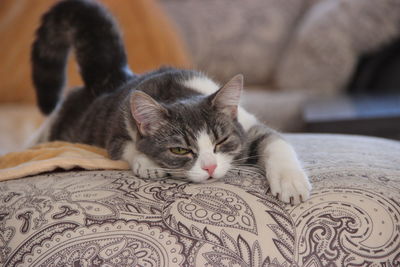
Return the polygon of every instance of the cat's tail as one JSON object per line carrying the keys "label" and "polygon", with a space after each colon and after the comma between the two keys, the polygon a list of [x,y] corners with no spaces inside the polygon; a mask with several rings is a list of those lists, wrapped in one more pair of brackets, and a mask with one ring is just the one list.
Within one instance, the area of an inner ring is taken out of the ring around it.
{"label": "cat's tail", "polygon": [[48,114],[54,109],[60,98],[65,81],[65,72],[69,50],[73,46],[86,90],[90,90],[91,94],[95,96],[114,90],[133,77],[128,65],[123,43],[116,23],[105,9],[92,1],[78,0],[66,0],[58,3],[42,16],[42,23],[36,33],[36,39],[33,44],[31,54],[33,73],[33,81],[36,89],[38,104],[43,113]]}

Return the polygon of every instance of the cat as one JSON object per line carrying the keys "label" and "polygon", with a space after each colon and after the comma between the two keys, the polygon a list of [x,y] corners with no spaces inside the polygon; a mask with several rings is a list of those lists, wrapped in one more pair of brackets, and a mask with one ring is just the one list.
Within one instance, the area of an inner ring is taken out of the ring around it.
{"label": "cat", "polygon": [[[243,75],[237,75],[221,86],[201,72],[164,67],[142,75],[134,74],[128,66],[123,42],[116,24],[104,7],[92,1],[78,0],[60,1],[43,15],[41,24],[37,31],[31,54],[33,78],[40,110],[49,116],[39,130],[35,143],[57,140],[89,144],[105,148],[112,159],[123,159],[129,163],[134,174],[143,178],[162,178],[168,176],[184,177],[192,182],[207,183],[220,179],[239,164],[252,164],[265,170],[272,194],[284,202],[296,204],[309,198],[311,185],[292,147],[279,133],[259,122],[256,117],[242,108],[239,103],[243,88]],[[84,86],[71,91],[66,97],[61,97],[65,79],[65,68],[70,47],[74,47]]]}

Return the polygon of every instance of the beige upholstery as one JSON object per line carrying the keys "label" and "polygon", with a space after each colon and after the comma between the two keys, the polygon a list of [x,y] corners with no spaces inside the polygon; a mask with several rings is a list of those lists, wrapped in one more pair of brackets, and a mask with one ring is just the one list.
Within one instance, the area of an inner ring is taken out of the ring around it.
{"label": "beige upholstery", "polygon": [[85,171],[57,172],[0,183],[0,264],[8,266],[207,266],[270,266],[383,266],[400,266],[400,142],[381,139],[355,136],[295,134],[286,137],[294,144],[311,179],[314,187],[311,198],[306,202],[296,206],[283,205],[269,194],[265,178],[249,170],[238,173],[231,173],[224,181],[207,184],[194,184],[171,179],[155,181],[138,179],[128,171]]}

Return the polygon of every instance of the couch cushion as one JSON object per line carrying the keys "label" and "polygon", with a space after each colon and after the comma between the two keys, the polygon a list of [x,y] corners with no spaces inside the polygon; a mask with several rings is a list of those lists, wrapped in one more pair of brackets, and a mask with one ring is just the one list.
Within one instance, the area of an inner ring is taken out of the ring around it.
{"label": "couch cushion", "polygon": [[239,0],[162,0],[161,3],[182,32],[182,36],[186,39],[188,48],[197,67],[222,81],[227,81],[237,73],[243,73],[246,78],[246,84],[266,84],[269,80],[282,53],[293,28],[307,5],[306,0],[287,0],[283,1],[269,0],[249,0],[245,1]]}
{"label": "couch cushion", "polygon": [[288,139],[294,144],[312,181],[314,188],[310,200],[296,206],[284,205],[268,194],[268,186],[263,176],[250,169],[239,173],[231,173],[224,181],[207,184],[194,184],[178,180],[166,179],[155,181],[135,178],[129,171],[85,171],[57,172],[0,183],[0,262],[6,266],[78,266],[86,264],[90,266],[135,266],[140,264],[150,266],[204,265],[217,266],[268,266],[271,262],[283,267],[295,264],[300,266],[385,265],[398,266],[400,262],[400,206],[400,143],[383,139],[354,136],[328,135],[287,135]]}
{"label": "couch cushion", "polygon": [[[277,65],[275,81],[279,88],[296,91],[302,89],[317,94],[336,95],[344,91],[357,67],[357,63],[364,60],[364,56],[368,55],[386,47],[394,40],[400,37],[400,30],[398,26],[400,19],[400,6],[391,0],[371,1],[342,1],[320,0],[307,10],[299,23]],[[371,69],[363,75],[369,77],[375,75]],[[377,59],[377,65],[382,63]],[[387,58],[394,57],[387,54]],[[385,65],[391,65],[385,61]],[[380,67],[378,71],[383,71]]]}

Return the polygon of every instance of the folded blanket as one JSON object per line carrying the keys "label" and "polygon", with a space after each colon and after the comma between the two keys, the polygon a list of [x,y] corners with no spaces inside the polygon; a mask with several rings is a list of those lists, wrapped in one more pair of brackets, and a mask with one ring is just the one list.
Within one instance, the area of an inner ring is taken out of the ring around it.
{"label": "folded blanket", "polygon": [[119,160],[111,160],[105,150],[97,147],[83,144],[77,144],[57,141],[41,144],[20,152],[13,152],[0,157],[0,181],[14,179],[50,171],[60,168],[65,170],[69,170],[77,167],[90,170],[107,169],[129,169],[129,166],[127,162]]}

